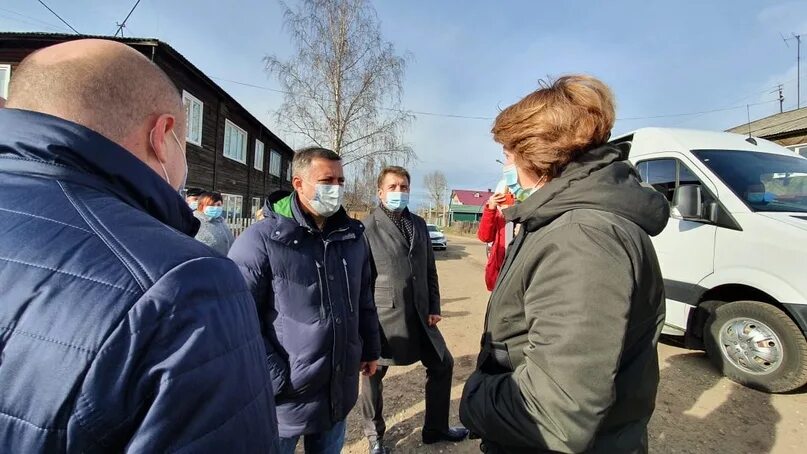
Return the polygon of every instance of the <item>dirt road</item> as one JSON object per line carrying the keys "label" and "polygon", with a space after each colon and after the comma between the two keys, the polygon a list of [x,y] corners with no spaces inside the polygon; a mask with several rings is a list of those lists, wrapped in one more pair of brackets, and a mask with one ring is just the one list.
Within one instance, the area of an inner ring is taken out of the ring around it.
{"label": "dirt road", "polygon": [[[718,375],[702,353],[682,349],[670,344],[661,344],[659,348],[661,359],[661,382],[656,411],[650,425],[651,452],[660,454],[675,453],[807,453],[807,390],[788,395],[768,395],[738,386]],[[449,237],[449,250],[436,252],[442,297],[443,321],[440,326],[455,360],[455,371],[451,423],[458,424],[457,411],[463,383],[473,370],[488,294],[483,284],[484,246],[471,238]],[[423,422],[425,370],[419,365],[392,368],[385,379],[385,408],[388,430],[385,443],[397,453],[478,453],[478,442],[467,441],[457,444],[442,444],[423,446],[420,441],[420,428]],[[350,416],[345,453],[367,453],[367,444],[359,426],[360,414],[357,407]]]}

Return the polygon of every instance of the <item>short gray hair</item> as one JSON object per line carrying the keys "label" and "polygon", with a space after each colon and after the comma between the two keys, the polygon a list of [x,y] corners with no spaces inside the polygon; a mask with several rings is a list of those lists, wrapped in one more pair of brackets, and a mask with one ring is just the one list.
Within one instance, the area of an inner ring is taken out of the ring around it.
{"label": "short gray hair", "polygon": [[322,147],[306,147],[296,152],[292,161],[292,174],[295,176],[301,176],[308,171],[314,159],[323,159],[331,161],[341,161],[341,157],[333,151]]}

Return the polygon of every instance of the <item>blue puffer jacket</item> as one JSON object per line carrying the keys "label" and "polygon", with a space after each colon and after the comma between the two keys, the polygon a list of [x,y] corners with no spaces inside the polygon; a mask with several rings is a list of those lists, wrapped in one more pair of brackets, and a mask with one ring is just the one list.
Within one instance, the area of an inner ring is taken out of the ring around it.
{"label": "blue puffer jacket", "polygon": [[276,452],[277,440],[273,396],[259,324],[251,297],[236,266],[191,237],[199,226],[181,197],[156,174],[127,151],[93,131],[55,117],[13,109],[0,109],[0,391],[0,453],[116,452]]}
{"label": "blue puffer jacket", "polygon": [[250,227],[236,239],[229,256],[239,266],[256,301],[267,342],[278,354],[270,360],[276,397],[280,437],[288,437],[324,431],[345,418],[356,402],[358,393],[359,363],[378,359],[380,352],[379,327],[373,296],[368,250],[363,235],[363,225],[347,216],[343,209],[328,219],[323,232],[315,228],[312,221],[302,214],[295,195],[282,197],[289,193],[274,193],[264,210],[266,218]]}

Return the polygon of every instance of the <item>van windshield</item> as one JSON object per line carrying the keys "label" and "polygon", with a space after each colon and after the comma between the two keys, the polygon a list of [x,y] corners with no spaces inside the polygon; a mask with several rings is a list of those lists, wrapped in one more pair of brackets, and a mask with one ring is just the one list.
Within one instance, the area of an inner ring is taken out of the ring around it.
{"label": "van windshield", "polygon": [[694,154],[708,167],[740,198],[754,211],[777,212],[807,212],[807,160],[797,155],[789,156],[758,152],[731,150],[693,150]]}

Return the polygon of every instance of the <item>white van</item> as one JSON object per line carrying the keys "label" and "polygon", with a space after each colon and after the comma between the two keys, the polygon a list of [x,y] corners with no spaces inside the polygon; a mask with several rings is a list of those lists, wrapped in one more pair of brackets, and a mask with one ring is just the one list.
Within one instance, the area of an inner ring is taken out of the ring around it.
{"label": "white van", "polygon": [[807,383],[807,202],[807,159],[769,141],[728,133],[646,127],[612,140],[616,144],[629,149],[629,159],[637,168],[643,180],[665,195],[670,202],[672,216],[665,230],[653,239],[665,282],[667,302],[665,333],[684,336],[686,347],[704,350],[725,376],[745,385],[770,392],[783,392],[798,388]]}

